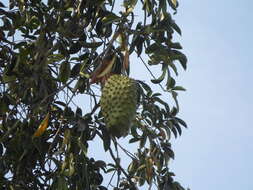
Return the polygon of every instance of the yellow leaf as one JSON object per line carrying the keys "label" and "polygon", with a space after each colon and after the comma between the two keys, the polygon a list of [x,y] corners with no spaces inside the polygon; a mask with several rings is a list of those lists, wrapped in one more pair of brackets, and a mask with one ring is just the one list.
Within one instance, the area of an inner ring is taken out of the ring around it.
{"label": "yellow leaf", "polygon": [[44,119],[41,123],[36,131],[33,135],[33,138],[38,137],[39,137],[44,133],[48,126],[49,122],[49,118],[50,114],[48,112],[46,116]]}
{"label": "yellow leaf", "polygon": [[177,7],[177,0],[171,0],[174,6]]}

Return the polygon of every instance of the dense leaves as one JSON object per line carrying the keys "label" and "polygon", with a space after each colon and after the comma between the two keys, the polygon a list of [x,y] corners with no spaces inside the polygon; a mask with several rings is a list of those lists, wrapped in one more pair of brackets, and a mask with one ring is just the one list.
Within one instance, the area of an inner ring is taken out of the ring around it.
{"label": "dense leaves", "polygon": [[[184,190],[181,185],[173,179],[174,174],[169,170],[169,160],[175,157],[170,141],[172,134],[176,137],[182,134],[182,127],[188,127],[182,119],[178,118],[179,106],[177,98],[179,91],[185,91],[183,87],[177,85],[174,76],[178,74],[178,63],[186,70],[187,57],[181,52],[182,47],[179,43],[173,41],[173,35],[181,34],[181,30],[172,18],[171,12],[175,14],[179,3],[175,0],[126,0],[122,1],[110,0],[50,0],[46,1],[38,0],[9,0],[8,4],[0,2],[0,154],[0,183],[3,189],[95,189],[104,190],[112,188],[119,189],[136,189],[145,184],[161,190]],[[129,143],[136,143],[136,151],[130,151],[125,149],[119,144],[117,139],[112,138],[105,126],[103,117],[100,112],[100,84],[91,84],[91,79],[94,72],[106,60],[113,57],[115,64],[110,65],[113,73],[131,74],[131,56],[139,57],[140,64],[144,64],[152,75],[146,77],[155,85],[160,86],[166,95],[153,91],[153,87],[137,79],[139,95],[137,115],[129,135]],[[97,160],[88,154],[88,150],[92,149],[91,143],[98,139],[102,140],[104,152],[110,155],[112,159]],[[118,155],[119,148],[132,160],[128,166],[123,166]],[[156,79],[152,73],[152,67],[161,66],[161,72]],[[110,181],[103,181],[104,177],[111,174],[116,177]],[[171,96],[175,104],[169,105],[168,100]],[[147,63],[143,62],[142,56],[147,56]]]}

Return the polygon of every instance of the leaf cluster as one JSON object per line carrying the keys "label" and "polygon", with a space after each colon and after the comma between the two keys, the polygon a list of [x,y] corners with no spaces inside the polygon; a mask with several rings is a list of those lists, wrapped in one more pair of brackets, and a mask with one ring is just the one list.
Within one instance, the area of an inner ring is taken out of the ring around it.
{"label": "leaf cluster", "polygon": [[[177,84],[170,71],[178,75],[177,62],[186,70],[187,57],[181,52],[182,46],[177,42],[173,42],[173,36],[175,32],[181,35],[181,30],[172,18],[171,12],[175,12],[179,3],[174,0],[124,0],[121,12],[115,6],[123,1],[109,0],[50,0],[46,1],[38,0],[9,0],[8,5],[0,2],[0,156],[0,184],[5,189],[92,189],[105,190],[111,187],[118,189],[136,189],[140,186],[147,184],[162,190],[184,190],[182,186],[173,179],[174,174],[169,170],[169,160],[175,157],[170,143],[171,133],[176,137],[182,134],[182,127],[187,127],[186,123],[177,116],[179,109],[177,98],[177,90],[186,90]],[[164,91],[171,94],[177,106],[170,106],[159,93],[153,91],[149,85],[136,79],[139,87],[139,107],[135,121],[130,133],[129,143],[136,143],[137,148],[135,153],[131,153],[120,145],[117,140],[111,137],[106,128],[99,106],[100,87],[96,84],[90,84],[92,74],[108,54],[116,55],[116,63],[113,69],[115,73],[129,74],[131,70],[131,64],[128,57],[137,55],[152,75],[147,77],[155,85],[160,85],[167,75],[167,80]],[[102,140],[104,149],[111,157],[113,161],[99,160],[89,156],[88,151],[92,149],[91,143],[98,138]],[[124,168],[118,155],[118,149],[122,150],[126,156],[131,157],[131,163]],[[43,134],[35,135],[38,128],[48,116],[50,121],[44,127]],[[162,71],[160,77],[156,78],[152,73],[153,65],[160,66]],[[111,180],[106,186],[103,177],[111,173],[116,177],[116,183]],[[143,53],[147,55],[149,59],[147,65],[142,58]],[[136,11],[144,14],[143,18],[136,17]],[[81,98],[86,97],[87,101],[79,102]],[[80,103],[86,108],[81,110]]]}

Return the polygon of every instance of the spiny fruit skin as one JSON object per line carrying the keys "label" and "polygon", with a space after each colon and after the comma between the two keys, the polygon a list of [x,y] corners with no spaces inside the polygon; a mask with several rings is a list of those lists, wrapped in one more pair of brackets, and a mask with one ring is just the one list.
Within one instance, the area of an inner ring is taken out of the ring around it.
{"label": "spiny fruit skin", "polygon": [[115,74],[108,78],[102,90],[102,94],[100,102],[101,106],[102,115],[104,116],[106,126],[110,133],[114,136],[118,137],[126,136],[131,126],[136,114],[137,104],[137,85],[135,81],[129,77]]}

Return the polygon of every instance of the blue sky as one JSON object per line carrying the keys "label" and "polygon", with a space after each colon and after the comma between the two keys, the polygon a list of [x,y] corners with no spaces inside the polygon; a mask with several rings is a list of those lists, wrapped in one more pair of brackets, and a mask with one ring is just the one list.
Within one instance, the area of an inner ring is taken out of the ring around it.
{"label": "blue sky", "polygon": [[253,30],[252,22],[253,14],[251,10],[253,3],[252,1],[216,1],[198,0],[196,1],[181,1],[176,20],[181,27],[183,34],[181,41],[189,60],[187,72],[182,72],[178,79],[179,83],[186,87],[188,91],[180,94],[181,115],[189,125],[189,129],[184,132],[181,138],[177,139],[174,143],[174,147],[176,154],[176,158],[172,165],[177,177],[185,186],[189,186],[193,190],[200,190],[227,189],[232,190],[241,189],[248,190],[253,189],[252,173],[253,147],[252,141],[253,137],[253,130],[251,124],[253,90],[252,85],[253,68],[251,61],[253,58],[252,51],[252,47],[253,40],[252,36]]}
{"label": "blue sky", "polygon": [[[181,107],[181,111],[180,116],[188,123],[189,129],[185,130],[180,138],[173,140],[173,145],[176,155],[175,161],[170,164],[177,177],[176,177],[185,187],[189,187],[193,190],[209,190],[220,189],[239,190],[237,189],[249,190],[253,190],[253,182],[252,178],[253,164],[251,163],[253,159],[253,131],[251,122],[253,101],[253,90],[252,85],[253,67],[251,63],[253,59],[252,48],[253,40],[252,36],[253,32],[252,20],[253,16],[252,8],[253,2],[249,0],[239,1],[234,0],[216,1],[205,0],[185,1],[181,0],[177,15],[174,18],[182,30],[183,36],[178,38],[184,48],[184,52],[188,58],[188,70],[185,72],[181,70],[178,79],[177,77],[178,84],[187,88],[187,92],[180,93],[179,100]],[[102,160],[105,155],[100,154],[101,147],[98,142],[92,149],[90,155],[98,155]],[[133,76],[145,77],[147,74],[138,68],[132,72]],[[124,143],[125,148],[130,146]]]}

